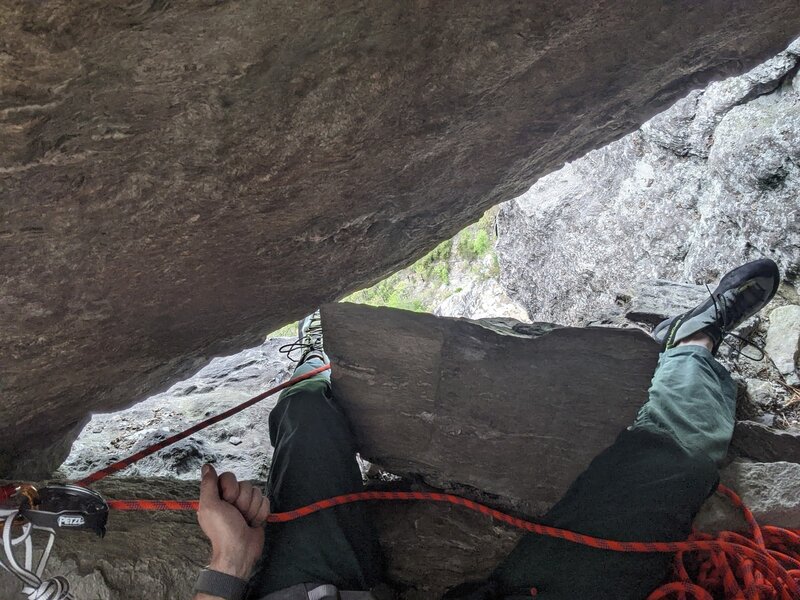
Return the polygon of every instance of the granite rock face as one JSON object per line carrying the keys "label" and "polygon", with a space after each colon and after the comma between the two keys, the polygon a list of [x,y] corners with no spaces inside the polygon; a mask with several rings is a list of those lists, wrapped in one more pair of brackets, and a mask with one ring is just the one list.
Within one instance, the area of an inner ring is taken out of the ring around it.
{"label": "granite rock face", "polygon": [[[513,298],[524,305],[532,319],[572,324],[584,323],[610,310],[641,281],[662,279],[703,285],[745,261],[764,256],[776,259],[786,280],[796,283],[800,274],[800,172],[796,165],[800,155],[800,80],[795,76],[798,66],[797,45],[745,75],[711,84],[705,90],[695,91],[644,125],[642,129],[539,180],[525,195],[505,205],[498,216],[501,283]],[[644,305],[641,320],[654,325],[660,316]]]}
{"label": "granite rock face", "polygon": [[509,297],[496,279],[487,279],[449,297],[434,310],[434,314],[438,316],[474,319],[483,319],[497,317],[503,317],[515,319],[521,322],[528,322],[529,320],[526,310],[520,305]]}
{"label": "granite rock face", "polygon": [[[730,488],[738,494],[760,524],[769,524],[791,529],[800,529],[800,464],[788,462],[775,462],[765,463],[736,460],[721,471],[721,483]],[[704,506],[696,520],[695,526],[706,531],[726,530],[747,531],[747,526],[741,515],[732,510],[729,502],[725,499],[715,495]]]}
{"label": "granite rock face", "polygon": [[[295,364],[278,350],[292,339],[274,338],[259,346],[228,357],[214,359],[195,375],[129,409],[115,413],[94,415],[73,444],[70,454],[59,470],[60,474],[70,479],[78,479],[180,431],[208,417],[222,412],[288,379]],[[267,425],[268,414],[279,398],[275,395],[218,424],[197,433],[168,448],[129,467],[123,474],[127,477],[168,477],[195,480],[203,463],[211,462],[221,471],[230,470],[245,479],[265,479],[272,454]]]}
{"label": "granite rock face", "polygon": [[[718,76],[740,72],[784,47],[800,28],[800,6],[794,0],[569,2],[517,1],[462,3],[312,3],[202,0],[86,3],[1,0],[0,5],[0,256],[0,332],[3,420],[0,429],[0,473],[9,473],[20,455],[42,459],[27,465],[24,475],[47,472],[66,452],[65,440],[93,412],[119,409],[163,389],[217,357],[257,344],[268,331],[411,262],[498,202],[515,197],[542,175],[626,133],[691,90]],[[780,144],[772,144],[777,162],[759,179],[765,187],[779,187],[794,167],[780,162]],[[715,158],[718,170],[742,162],[736,153]]]}

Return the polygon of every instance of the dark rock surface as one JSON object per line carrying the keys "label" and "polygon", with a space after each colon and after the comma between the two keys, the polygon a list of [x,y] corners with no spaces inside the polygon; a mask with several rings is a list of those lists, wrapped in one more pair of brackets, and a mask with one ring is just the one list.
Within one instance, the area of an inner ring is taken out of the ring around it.
{"label": "dark rock surface", "polygon": [[537,515],[545,510],[561,496],[573,479],[630,423],[645,400],[659,350],[656,343],[640,331],[597,328],[542,328],[547,333],[519,333],[534,329],[529,324],[506,332],[499,324],[490,329],[477,322],[352,304],[336,304],[323,306],[327,350],[335,367],[333,375],[334,394],[349,416],[362,456],[394,474],[421,476],[434,487],[468,486],[497,497],[499,502]]}
{"label": "dark rock surface", "polygon": [[796,463],[800,463],[800,431],[780,431],[761,423],[750,421],[738,421],[735,426],[734,437],[732,441],[732,452],[761,462],[771,462],[784,461]]}
{"label": "dark rock surface", "polygon": [[63,440],[93,411],[118,409],[165,388],[212,358],[258,344],[268,331],[407,263],[479,216],[488,206],[521,193],[538,177],[626,133],[694,87],[723,74],[738,72],[781,49],[800,28],[800,7],[795,0],[566,2],[518,1],[463,3],[312,3],[202,0],[86,3],[1,0],[0,23],[0,208],[0,333],[3,418],[0,428],[0,472],[8,473],[19,455],[42,459],[28,464],[26,475],[47,471],[67,449]]}

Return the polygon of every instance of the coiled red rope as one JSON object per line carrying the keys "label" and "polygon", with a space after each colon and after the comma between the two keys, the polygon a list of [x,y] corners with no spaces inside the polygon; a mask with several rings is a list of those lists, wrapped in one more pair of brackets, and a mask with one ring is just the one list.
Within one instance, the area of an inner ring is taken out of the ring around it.
{"label": "coiled red rope", "polygon": [[[722,532],[714,536],[696,531],[684,542],[623,542],[598,538],[521,519],[460,496],[434,492],[387,492],[367,491],[332,497],[291,511],[271,514],[267,521],[274,523],[288,522],[324,510],[349,503],[365,501],[421,501],[444,502],[465,507],[522,530],[603,550],[631,553],[675,553],[675,581],[664,585],[651,593],[647,600],[715,600],[719,599],[752,600],[800,600],[800,532],[771,526],[761,527],[736,494],[721,485],[717,491],[727,497],[744,515],[750,530],[749,537],[732,532]],[[292,379],[224,412],[80,480],[78,485],[88,485],[118,471],[190,435],[239,412],[275,393],[330,369],[330,364]],[[112,500],[108,502],[110,509],[125,511],[198,510],[199,501],[153,500]]]}

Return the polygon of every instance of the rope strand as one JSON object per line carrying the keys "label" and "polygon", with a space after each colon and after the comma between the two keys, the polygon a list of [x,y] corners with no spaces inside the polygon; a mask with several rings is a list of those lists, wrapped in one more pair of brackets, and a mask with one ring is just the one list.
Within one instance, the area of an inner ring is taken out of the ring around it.
{"label": "rope strand", "polygon": [[[735,507],[743,511],[752,539],[732,532],[721,532],[716,538],[698,531],[683,542],[623,542],[594,537],[525,520],[456,495],[436,492],[405,492],[365,491],[328,498],[294,510],[271,514],[266,521],[273,523],[284,523],[341,505],[365,501],[420,501],[443,502],[465,507],[522,530],[602,550],[627,553],[676,553],[675,569],[676,581],[660,587],[649,596],[647,600],[665,600],[671,598],[682,600],[714,600],[714,593],[723,593],[725,598],[745,598],[749,600],[791,600],[800,598],[800,533],[775,527],[761,528],[736,494],[722,485],[717,491],[730,500]],[[108,502],[110,509],[125,511],[171,510],[198,510],[199,501],[151,500],[112,500]]]}

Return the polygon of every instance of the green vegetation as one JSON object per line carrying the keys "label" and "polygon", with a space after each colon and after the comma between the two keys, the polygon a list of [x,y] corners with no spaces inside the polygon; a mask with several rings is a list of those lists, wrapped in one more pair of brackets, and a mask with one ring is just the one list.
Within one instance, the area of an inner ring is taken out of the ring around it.
{"label": "green vegetation", "polygon": [[[397,272],[371,287],[351,294],[343,301],[379,306],[383,306],[419,312],[431,312],[449,296],[462,291],[462,286],[470,281],[482,281],[499,276],[500,269],[494,246],[496,240],[494,224],[498,209],[494,208],[485,213],[479,221],[467,227],[450,240],[444,241],[409,267]],[[272,333],[269,337],[292,337],[296,335],[296,324],[292,323]]]}
{"label": "green vegetation", "polygon": [[426,312],[427,308],[422,301],[411,294],[409,283],[404,277],[404,270],[392,275],[388,278],[369,288],[354,293],[344,299],[344,301],[379,306],[383,306],[419,312]]}
{"label": "green vegetation", "polygon": [[458,254],[466,260],[472,260],[482,257],[487,254],[490,248],[489,235],[485,229],[479,229],[475,232],[466,229],[460,235],[458,241]]}
{"label": "green vegetation", "polygon": [[452,254],[453,240],[447,240],[439,245],[426,255],[411,266],[410,269],[426,282],[435,277],[437,280],[446,285],[449,283],[449,261]]}
{"label": "green vegetation", "polygon": [[280,337],[297,337],[297,323],[293,322],[282,327],[276,330],[268,335],[269,338]]}

